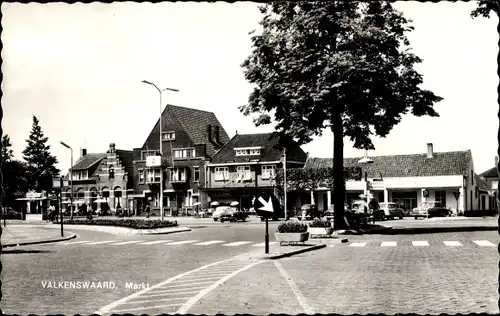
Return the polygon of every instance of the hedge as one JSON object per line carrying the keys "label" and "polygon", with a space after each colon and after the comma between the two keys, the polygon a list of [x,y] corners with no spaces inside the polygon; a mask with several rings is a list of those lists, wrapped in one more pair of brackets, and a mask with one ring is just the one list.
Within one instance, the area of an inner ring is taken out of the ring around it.
{"label": "hedge", "polygon": [[493,216],[497,214],[497,210],[468,210],[464,212],[464,216],[467,217],[478,217],[489,216]]}
{"label": "hedge", "polygon": [[142,219],[115,219],[117,220],[109,219],[100,219],[90,220],[86,219],[84,220],[68,220],[64,221],[64,224],[75,225],[90,225],[113,226],[124,227],[138,229],[153,229],[160,228],[173,227],[178,226],[177,221],[146,220]]}

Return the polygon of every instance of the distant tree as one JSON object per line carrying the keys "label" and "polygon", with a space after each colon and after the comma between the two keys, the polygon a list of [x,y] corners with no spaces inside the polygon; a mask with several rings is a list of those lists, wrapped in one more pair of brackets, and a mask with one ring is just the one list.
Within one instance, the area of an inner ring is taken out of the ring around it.
{"label": "distant tree", "polygon": [[254,113],[261,114],[253,120],[256,126],[272,122],[269,113],[274,112],[277,132],[292,137],[301,144],[310,142],[313,136],[320,136],[326,127],[333,132],[335,227],[339,229],[344,228],[344,206],[345,184],[343,174],[343,140],[346,135],[354,142],[354,147],[360,149],[374,149],[371,139],[372,134],[385,137],[400,120],[403,114],[438,116],[432,105],[443,99],[432,92],[418,87],[423,81],[422,76],[414,69],[414,65],[422,61],[410,51],[405,33],[413,29],[407,20],[386,1],[354,2],[341,1],[291,2],[280,1],[266,4],[260,7],[263,17],[260,23],[263,29],[262,34],[252,36],[253,51],[243,64],[245,78],[255,86],[246,104],[238,108],[245,116]]}
{"label": "distant tree", "polygon": [[1,201],[3,206],[12,206],[16,198],[24,196],[27,191],[26,170],[26,166],[23,162],[13,159],[13,151],[11,148],[12,144],[8,135],[3,135],[1,143],[2,148],[1,175]]}
{"label": "distant tree", "polygon": [[50,155],[50,146],[47,145],[48,137],[45,137],[39,125],[39,120],[33,115],[33,125],[29,137],[26,141],[27,145],[23,152],[23,157],[27,165],[27,176],[29,189],[39,192],[43,190],[50,191],[52,187],[52,178],[59,176],[59,169],[55,167],[58,162],[55,156]]}
{"label": "distant tree", "polygon": [[500,5],[498,1],[496,0],[480,0],[479,2],[478,0],[478,5],[471,13],[471,17],[475,18],[481,16],[488,18],[490,17],[490,13],[493,11],[494,12],[499,16],[500,9]]}

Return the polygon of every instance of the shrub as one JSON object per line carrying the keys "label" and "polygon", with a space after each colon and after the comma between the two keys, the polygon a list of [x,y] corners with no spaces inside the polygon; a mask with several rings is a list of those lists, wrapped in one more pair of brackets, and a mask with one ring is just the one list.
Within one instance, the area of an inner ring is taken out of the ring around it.
{"label": "shrub", "polygon": [[127,218],[122,220],[105,219],[83,220],[70,220],[64,221],[64,224],[75,225],[90,225],[113,226],[124,227],[138,229],[153,229],[160,228],[173,227],[178,226],[177,221],[146,220],[140,219],[131,219]]}
{"label": "shrub", "polygon": [[307,232],[307,225],[303,223],[295,221],[286,221],[282,222],[278,225],[277,230],[280,233],[300,233]]}
{"label": "shrub", "polygon": [[314,227],[327,228],[332,226],[330,221],[329,220],[325,220],[317,219],[317,218],[312,221],[314,222],[309,223],[309,227]]}

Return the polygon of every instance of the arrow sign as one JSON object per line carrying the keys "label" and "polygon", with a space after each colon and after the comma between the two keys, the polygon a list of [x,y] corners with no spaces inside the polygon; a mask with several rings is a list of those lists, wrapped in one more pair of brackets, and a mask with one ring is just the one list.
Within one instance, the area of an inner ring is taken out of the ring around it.
{"label": "arrow sign", "polygon": [[254,208],[257,213],[257,215],[268,218],[272,217],[276,215],[276,213],[281,213],[280,203],[277,197],[273,194],[268,193],[264,193],[256,197],[254,201]]}
{"label": "arrow sign", "polygon": [[259,202],[262,203],[263,207],[257,208],[260,210],[273,213],[274,211],[272,203],[273,202],[271,197],[270,197],[268,202],[267,202],[261,197],[258,198]]}

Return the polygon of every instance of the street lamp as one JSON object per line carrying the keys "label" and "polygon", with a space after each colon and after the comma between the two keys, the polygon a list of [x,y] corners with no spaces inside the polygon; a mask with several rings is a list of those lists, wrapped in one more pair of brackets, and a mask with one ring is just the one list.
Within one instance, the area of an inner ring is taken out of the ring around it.
{"label": "street lamp", "polygon": [[[176,92],[180,91],[178,89],[168,88],[161,90],[153,83],[146,80],[142,80],[143,83],[154,86],[159,93],[160,97],[160,108],[159,131],[159,137],[160,157],[162,157],[163,157],[162,144],[163,140],[162,135],[162,92],[167,90],[170,91]],[[161,218],[162,222],[164,220],[163,197],[163,159],[161,158],[160,173],[160,210]]]}
{"label": "street lamp", "polygon": [[[359,163],[357,164],[366,164],[364,165],[370,164],[374,162],[371,158],[368,157],[368,152],[369,151],[365,150],[365,156],[357,162]],[[368,182],[367,174],[367,170],[365,170],[364,175],[365,186],[364,190],[364,194],[366,198],[367,204],[369,201]]]}
{"label": "street lamp", "polygon": [[[70,149],[71,153],[71,158],[70,177],[70,181],[71,193],[70,200],[71,204],[70,206],[71,214],[70,219],[73,220],[73,181],[72,177],[73,159],[73,150],[70,146],[65,143],[61,141],[60,140],[60,144],[69,149]],[[62,188],[61,189],[62,191]],[[62,213],[62,210],[61,211]]]}

